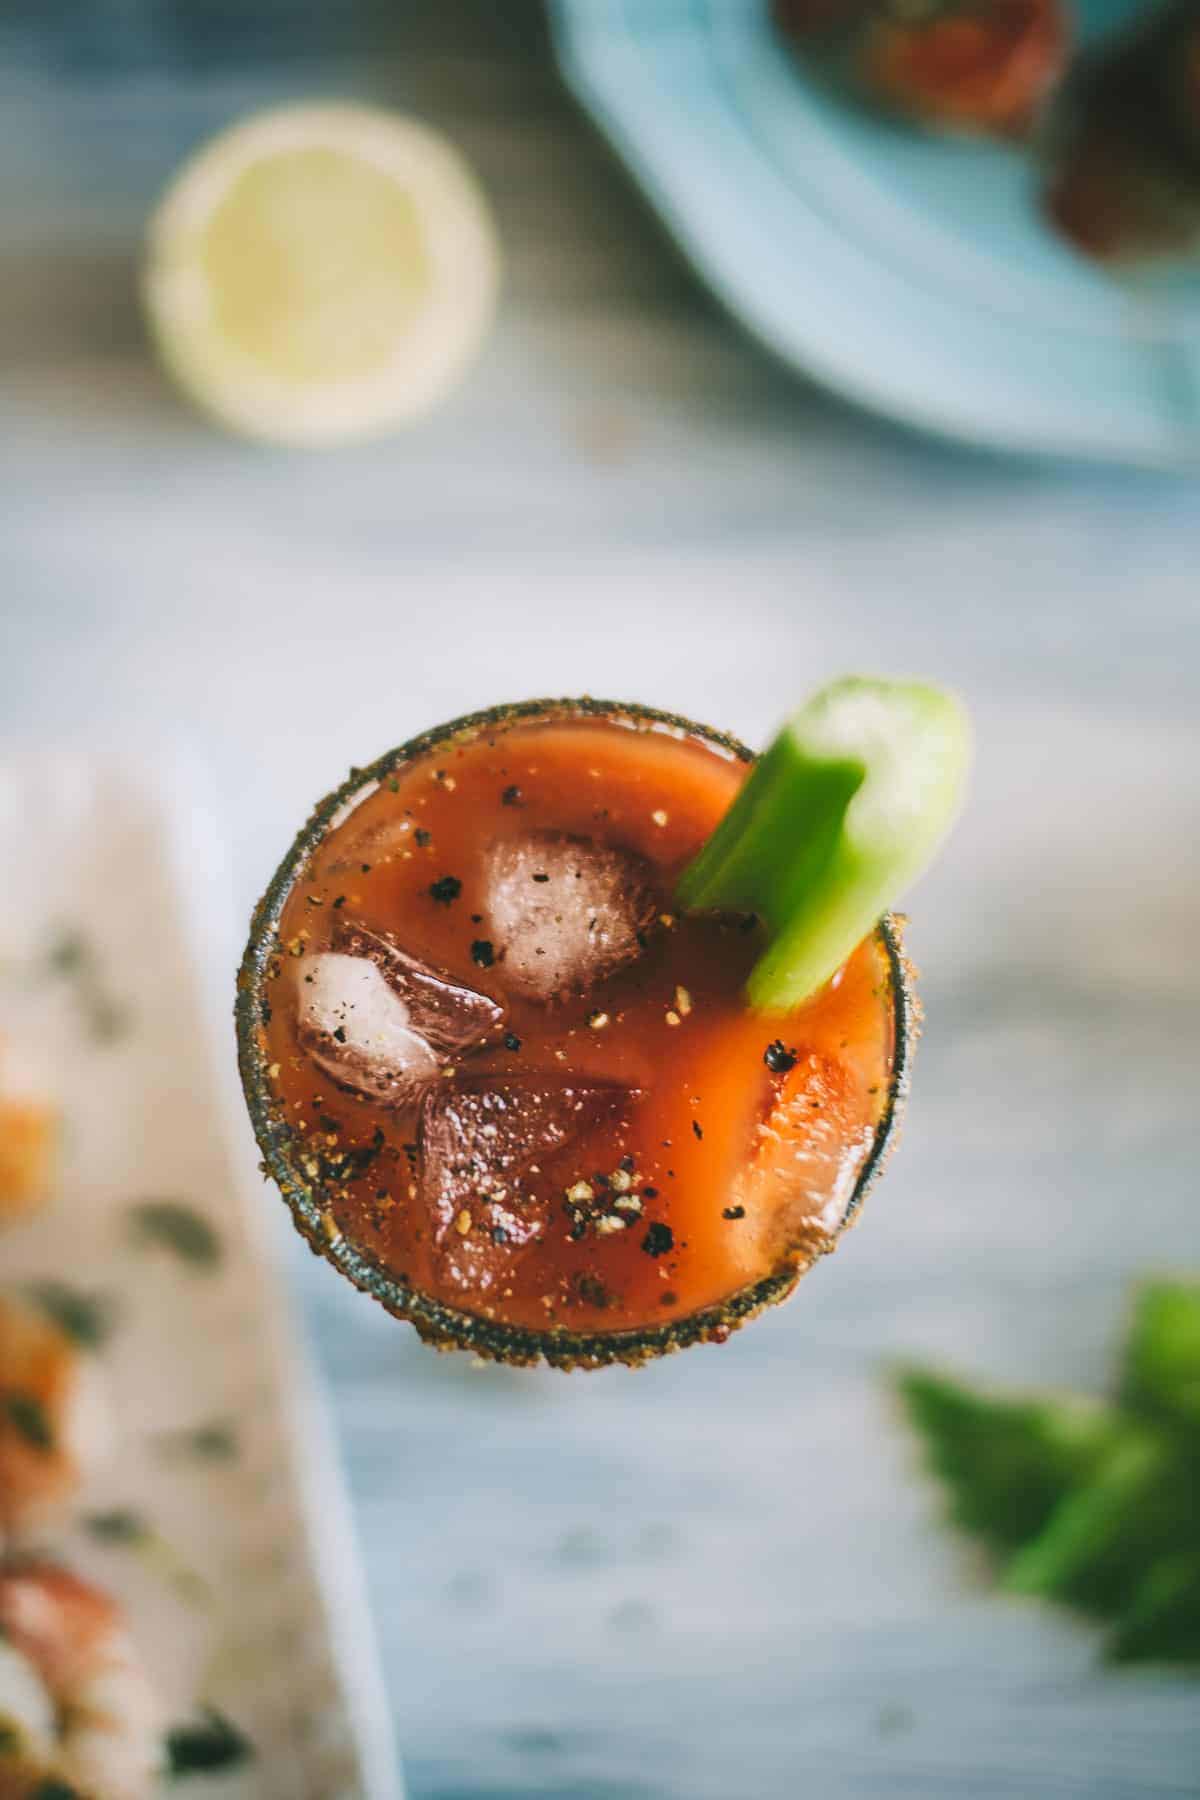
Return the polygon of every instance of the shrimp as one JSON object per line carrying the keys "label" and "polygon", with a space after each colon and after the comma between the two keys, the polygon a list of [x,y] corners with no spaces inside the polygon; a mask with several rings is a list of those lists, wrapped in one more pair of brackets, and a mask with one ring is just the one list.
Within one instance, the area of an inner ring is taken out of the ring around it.
{"label": "shrimp", "polygon": [[158,1699],[128,1633],[120,1608],[108,1594],[56,1565],[32,1561],[0,1567],[0,1800],[35,1800],[39,1793],[71,1794],[79,1800],[149,1800],[164,1763],[165,1721]]}
{"label": "shrimp", "polygon": [[111,1433],[103,1378],[96,1360],[33,1302],[0,1293],[0,1538],[12,1538],[40,1526],[70,1505],[84,1478],[104,1456]]}
{"label": "shrimp", "polygon": [[29,1216],[45,1202],[50,1190],[56,1142],[56,1113],[47,1103],[33,1096],[0,1097],[0,1224],[7,1224]]}

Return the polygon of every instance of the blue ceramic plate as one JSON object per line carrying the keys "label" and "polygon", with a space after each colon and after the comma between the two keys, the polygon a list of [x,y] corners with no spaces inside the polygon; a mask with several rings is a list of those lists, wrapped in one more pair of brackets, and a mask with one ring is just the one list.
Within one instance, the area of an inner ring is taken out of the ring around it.
{"label": "blue ceramic plate", "polygon": [[[749,329],[802,371],[868,406],[941,433],[1018,451],[1200,466],[1200,289],[1193,280],[1136,284],[1111,278],[1061,243],[1040,221],[1035,162],[1018,148],[922,135],[855,106],[808,75],[770,27],[766,0],[553,0],[559,60],[574,91],[602,127],[701,274]],[[1076,6],[1085,40],[1120,24],[1137,11],[1141,0],[1086,0]]]}

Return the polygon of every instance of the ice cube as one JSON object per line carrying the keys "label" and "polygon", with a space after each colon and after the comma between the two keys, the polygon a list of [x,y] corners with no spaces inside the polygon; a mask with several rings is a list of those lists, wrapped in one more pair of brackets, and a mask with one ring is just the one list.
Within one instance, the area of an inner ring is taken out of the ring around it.
{"label": "ice cube", "polygon": [[299,1037],[315,1063],[338,1083],[390,1105],[407,1105],[439,1074],[439,1061],[427,1040],[412,1028],[410,1009],[388,983],[375,962],[363,957],[331,952],[305,956],[297,961]]}
{"label": "ice cube", "polygon": [[423,964],[402,949],[390,934],[375,931],[340,917],[334,931],[334,950],[371,961],[408,1010],[410,1026],[438,1052],[451,1056],[481,1044],[503,1024],[504,1010],[496,1001]]}
{"label": "ice cube", "polygon": [[586,838],[548,832],[497,842],[486,855],[486,911],[502,964],[503,979],[516,992],[543,1002],[582,992],[638,956],[640,935],[652,921],[658,908],[650,864],[634,852],[597,844]]}
{"label": "ice cube", "polygon": [[541,1168],[579,1137],[597,1126],[619,1123],[640,1096],[639,1091],[620,1084],[583,1079],[566,1082],[536,1075],[502,1078],[483,1075],[462,1076],[427,1093],[420,1109],[419,1144],[423,1195],[431,1212],[444,1275],[466,1291],[487,1292],[508,1266],[513,1255],[543,1235],[559,1206],[559,1192]]}

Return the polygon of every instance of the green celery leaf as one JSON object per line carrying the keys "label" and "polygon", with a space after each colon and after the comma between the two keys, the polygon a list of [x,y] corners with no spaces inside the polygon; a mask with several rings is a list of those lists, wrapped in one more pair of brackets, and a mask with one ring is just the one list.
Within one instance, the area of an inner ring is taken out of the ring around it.
{"label": "green celery leaf", "polygon": [[1193,1550],[1163,1559],[1150,1569],[1109,1641],[1107,1648],[1111,1660],[1124,1662],[1152,1660],[1200,1664],[1200,1544]]}
{"label": "green celery leaf", "polygon": [[1040,1533],[1015,1555],[1005,1574],[1005,1585],[1014,1591],[1057,1599],[1102,1616],[1118,1614],[1131,1607],[1140,1588],[1160,1560],[1196,1549],[1200,1521],[1196,1497],[1200,1492],[1200,1465],[1192,1452],[1150,1426],[1130,1425],[1083,1489],[1064,1498]]}
{"label": "green celery leaf", "polygon": [[901,1376],[899,1388],[911,1419],[924,1438],[930,1465],[950,1490],[952,1515],[959,1525],[983,1537],[994,1550],[1010,1551],[1041,1531],[1061,1502],[1088,1481],[1123,1436],[1123,1422],[1107,1410],[1072,1398],[1042,1401],[990,1398],[932,1372],[911,1369]]}
{"label": "green celery leaf", "polygon": [[1164,1282],[1147,1283],[1138,1293],[1122,1373],[1122,1398],[1127,1406],[1159,1420],[1200,1431],[1200,1283]]}

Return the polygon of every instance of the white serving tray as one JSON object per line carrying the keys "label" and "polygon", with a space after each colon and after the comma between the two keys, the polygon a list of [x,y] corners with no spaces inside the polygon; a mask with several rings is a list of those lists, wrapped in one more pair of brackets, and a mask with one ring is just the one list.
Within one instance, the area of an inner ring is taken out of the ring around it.
{"label": "white serving tray", "polygon": [[[253,1744],[253,1758],[218,1776],[190,1776],[182,1791],[210,1800],[400,1800],[402,1786],[336,1448],[281,1280],[277,1221],[283,1216],[260,1185],[233,1075],[231,902],[219,837],[197,787],[181,769],[66,753],[0,761],[0,1039],[27,1078],[46,1080],[62,1106],[64,1146],[55,1199],[35,1219],[0,1236],[0,1279],[6,1285],[53,1279],[110,1303],[116,1322],[102,1350],[116,1422],[116,1449],[85,1491],[78,1514],[44,1536],[46,1549],[119,1595],[173,1717],[182,1722],[213,1706]],[[215,1265],[138,1234],[134,1205],[148,1200],[178,1202],[220,1246]],[[117,1514],[134,1521],[133,1541],[118,1542],[102,1523]],[[184,1434],[211,1427],[199,1451]]]}

